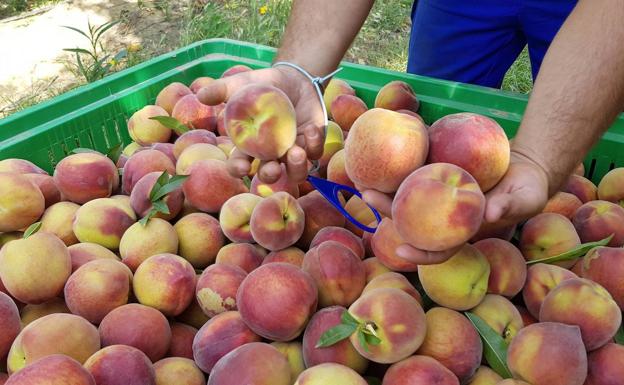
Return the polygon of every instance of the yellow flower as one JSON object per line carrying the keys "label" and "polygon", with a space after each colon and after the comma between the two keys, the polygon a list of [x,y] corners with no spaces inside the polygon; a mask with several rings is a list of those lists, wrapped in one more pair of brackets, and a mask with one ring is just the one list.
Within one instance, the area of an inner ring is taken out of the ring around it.
{"label": "yellow flower", "polygon": [[265,5],[261,7],[260,6],[259,11],[260,15],[265,15],[268,11],[268,7],[269,6]]}
{"label": "yellow flower", "polygon": [[117,63],[117,61],[113,58],[109,60],[109,64],[112,66],[115,66]]}
{"label": "yellow flower", "polygon": [[127,45],[127,51],[130,52],[136,52],[141,50],[142,48],[141,44],[136,42],[134,42]]}

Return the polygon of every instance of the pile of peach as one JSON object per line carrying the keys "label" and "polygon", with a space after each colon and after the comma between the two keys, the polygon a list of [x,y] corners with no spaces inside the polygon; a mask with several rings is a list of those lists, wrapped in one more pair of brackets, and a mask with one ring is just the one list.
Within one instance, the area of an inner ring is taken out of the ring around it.
{"label": "pile of peach", "polygon": [[[199,78],[189,86],[172,82],[159,93],[155,103],[136,111],[127,122],[132,141],[116,162],[96,151],[79,151],[59,161],[52,176],[26,159],[0,160],[0,384],[15,385],[206,385],[462,385],[624,385],[624,347],[615,343],[624,305],[624,170],[615,168],[596,186],[578,171],[540,214],[515,228],[494,231],[482,225],[486,193],[504,176],[510,161],[509,140],[494,120],[472,113],[451,114],[427,126],[418,114],[419,102],[409,84],[395,80],[381,89],[371,110],[345,81],[333,80],[326,89],[325,101],[332,118],[318,175],[360,189],[373,189],[393,195],[392,217],[384,217],[375,234],[361,233],[307,183],[294,184],[285,175],[273,184],[262,183],[255,174],[259,161],[279,159],[296,140],[296,119],[292,104],[282,92],[269,86],[247,85],[222,106],[204,106],[194,94],[211,79]],[[488,346],[464,310],[480,318],[506,346],[507,374],[484,358]],[[406,242],[424,251],[459,250],[445,262],[426,265],[402,258],[396,247]],[[610,243],[574,260],[552,264],[529,262],[554,256],[612,235]],[[225,163],[235,147],[256,159],[248,178],[231,177]],[[160,212],[143,224],[139,220],[155,209],[154,190],[164,173],[188,177],[159,201]],[[368,342],[358,332],[328,344],[319,343],[330,331],[341,332],[353,321],[375,337]],[[372,223],[374,218],[360,198],[345,196],[346,210],[363,223]],[[171,116],[191,130],[179,132],[154,116]],[[237,65],[223,76],[249,69]]]}

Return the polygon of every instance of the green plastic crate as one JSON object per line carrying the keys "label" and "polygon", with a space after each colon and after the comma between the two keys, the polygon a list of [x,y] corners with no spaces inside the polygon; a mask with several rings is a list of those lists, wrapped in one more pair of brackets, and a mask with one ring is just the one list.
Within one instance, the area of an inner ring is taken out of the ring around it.
{"label": "green plastic crate", "polygon": [[[196,43],[94,82],[0,120],[0,159],[13,158],[24,158],[51,172],[56,163],[76,147],[93,148],[103,152],[119,142],[130,143],[126,125],[127,119],[137,110],[147,104],[153,104],[158,93],[163,87],[175,80],[187,84],[199,76],[219,77],[224,70],[236,64],[244,64],[253,68],[269,67],[275,53],[273,48],[225,39],[212,39]],[[379,89],[391,80],[403,80],[413,87],[421,102],[421,114],[428,124],[447,114],[466,111],[486,115],[498,121],[510,138],[514,135],[526,106],[527,96],[494,89],[396,72],[345,62],[338,77],[349,82],[364,101],[371,106]],[[624,166],[624,117],[620,117],[585,159],[587,174],[596,182],[614,166]]]}

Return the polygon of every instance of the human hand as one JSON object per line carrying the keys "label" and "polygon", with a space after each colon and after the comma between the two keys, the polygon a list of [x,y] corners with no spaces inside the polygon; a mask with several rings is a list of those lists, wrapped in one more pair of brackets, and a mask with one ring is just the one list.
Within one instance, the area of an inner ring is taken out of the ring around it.
{"label": "human hand", "polygon": [[[259,179],[266,183],[272,183],[278,180],[282,172],[280,163],[285,163],[289,179],[296,183],[304,181],[308,173],[308,159],[318,159],[322,155],[324,143],[324,118],[319,100],[314,87],[306,77],[293,68],[282,66],[278,67],[244,72],[214,81],[198,92],[198,98],[203,104],[214,105],[225,102],[239,89],[251,83],[270,85],[281,89],[289,98],[295,108],[297,123],[297,139],[295,145],[289,149],[282,159],[262,162],[258,172]],[[251,168],[252,158],[236,149],[228,159],[228,169],[233,176],[242,177],[248,174]]]}

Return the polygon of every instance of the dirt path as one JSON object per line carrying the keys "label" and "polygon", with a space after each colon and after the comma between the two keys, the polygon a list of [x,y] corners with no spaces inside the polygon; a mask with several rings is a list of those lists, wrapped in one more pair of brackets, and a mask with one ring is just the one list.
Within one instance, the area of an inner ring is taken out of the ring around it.
{"label": "dirt path", "polygon": [[112,20],[121,20],[119,24],[105,34],[104,47],[110,52],[115,53],[131,44],[140,46],[142,50],[136,54],[134,60],[172,50],[177,46],[179,30],[184,14],[180,6],[170,5],[164,9],[155,7],[152,0],[69,0],[25,15],[21,15],[0,21],[0,104],[0,117],[8,115],[18,109],[48,98],[84,82],[72,69],[73,57],[62,48],[87,47],[88,40],[76,32],[60,27],[66,25],[86,30],[88,19],[92,24],[99,25]]}

